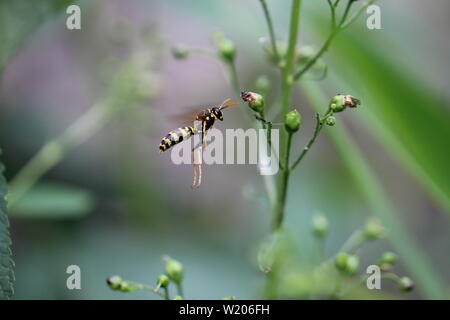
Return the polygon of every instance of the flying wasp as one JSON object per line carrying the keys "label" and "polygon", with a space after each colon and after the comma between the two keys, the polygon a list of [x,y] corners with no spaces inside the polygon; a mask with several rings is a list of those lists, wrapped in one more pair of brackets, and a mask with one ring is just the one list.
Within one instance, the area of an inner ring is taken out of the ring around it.
{"label": "flying wasp", "polygon": [[[207,131],[213,127],[217,120],[223,121],[223,115],[222,110],[226,109],[238,104],[238,102],[234,102],[228,103],[232,100],[229,98],[222,102],[221,106],[206,109],[196,114],[194,123],[198,125],[181,127],[169,132],[166,136],[163,137],[159,147],[160,153],[166,151],[175,145],[187,139],[196,133],[200,134],[200,143],[192,149],[191,155],[193,167],[193,179],[192,188],[197,188],[201,185],[202,177],[202,152],[207,147],[206,136]],[[195,161],[196,159],[195,154],[197,151],[199,161]]]}

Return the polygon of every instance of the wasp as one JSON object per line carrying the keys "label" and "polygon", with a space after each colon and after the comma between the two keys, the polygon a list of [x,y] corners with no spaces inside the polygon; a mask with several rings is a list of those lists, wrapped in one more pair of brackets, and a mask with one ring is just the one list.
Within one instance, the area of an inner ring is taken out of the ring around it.
{"label": "wasp", "polygon": [[[223,115],[222,110],[229,108],[240,103],[234,102],[228,103],[232,100],[228,97],[220,106],[216,107],[208,108],[196,114],[194,123],[198,125],[181,127],[171,131],[167,135],[163,137],[159,147],[160,153],[163,153],[175,145],[187,139],[191,136],[197,133],[200,135],[200,143],[192,149],[191,155],[193,167],[193,179],[192,188],[197,188],[201,185],[202,177],[202,170],[201,166],[202,162],[202,152],[207,147],[206,134],[209,129],[213,128],[217,120],[223,121]],[[196,151],[198,161],[196,161]]]}

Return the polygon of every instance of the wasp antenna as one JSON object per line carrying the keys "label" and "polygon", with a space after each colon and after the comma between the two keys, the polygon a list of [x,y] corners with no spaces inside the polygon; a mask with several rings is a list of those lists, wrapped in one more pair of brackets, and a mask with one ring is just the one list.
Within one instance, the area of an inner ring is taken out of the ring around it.
{"label": "wasp antenna", "polygon": [[221,110],[232,107],[233,106],[237,105],[240,103],[238,102],[232,102],[232,103],[225,105],[224,105],[219,109]]}

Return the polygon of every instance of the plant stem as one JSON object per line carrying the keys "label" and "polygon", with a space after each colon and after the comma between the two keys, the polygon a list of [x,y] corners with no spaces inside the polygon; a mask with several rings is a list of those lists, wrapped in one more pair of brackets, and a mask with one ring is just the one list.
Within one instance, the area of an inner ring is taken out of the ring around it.
{"label": "plant stem", "polygon": [[184,297],[183,292],[183,290],[181,282],[180,282],[176,283],[176,285],[177,291],[179,296]]}
{"label": "plant stem", "polygon": [[164,288],[165,298],[166,300],[170,300],[169,288],[167,287]]}
{"label": "plant stem", "polygon": [[282,225],[287,194],[288,183],[291,170],[289,168],[289,158],[292,140],[292,133],[288,133],[287,138],[286,153],[284,159],[284,163],[280,178],[278,181],[277,198],[274,208],[272,220],[272,231],[277,231]]}
{"label": "plant stem", "polygon": [[272,48],[272,49],[275,59],[275,60],[278,64],[280,60],[280,57],[277,49],[276,38],[272,21],[269,10],[267,5],[266,0],[260,0],[260,2],[263,8],[264,13],[267,23],[269,31]]}
{"label": "plant stem", "polygon": [[[290,22],[289,43],[285,59],[282,68],[282,93],[281,110],[283,115],[287,113],[291,103],[292,85],[293,83],[292,78],[295,56],[295,52],[298,34],[301,0],[293,0],[292,5]],[[288,182],[290,170],[289,169],[289,151],[291,143],[291,135],[285,130],[281,130],[280,139],[280,145],[281,149],[280,156],[280,161],[285,164],[283,169],[282,169],[278,179],[278,186],[276,202],[273,206],[272,219],[272,231],[276,231],[281,227],[283,219],[286,199]]]}
{"label": "plant stem", "polygon": [[240,88],[236,65],[234,61],[230,63],[229,62],[230,77],[231,85],[232,87],[235,91],[238,96],[240,95]]}
{"label": "plant stem", "polygon": [[166,294],[165,294],[161,292],[155,288],[149,285],[137,283],[135,283],[136,287],[142,289],[150,291],[162,297],[162,298],[166,298]]}
{"label": "plant stem", "polygon": [[324,125],[325,120],[332,114],[329,110],[322,119],[318,113],[317,112],[316,117],[316,124],[313,136],[303,150],[299,156],[290,169],[291,169],[291,171],[295,169],[297,166],[302,160],[307,153],[308,152],[318,136]]}
{"label": "plant stem", "polygon": [[99,103],[94,105],[60,135],[47,143],[38,151],[10,182],[10,188],[11,192],[8,201],[9,206],[12,207],[42,176],[57,164],[69,153],[75,148],[85,141],[103,127],[110,117],[110,113],[105,105]]}
{"label": "plant stem", "polygon": [[325,42],[313,58],[301,69],[295,73],[294,77],[294,81],[298,81],[322,56],[328,49],[330,45],[334,39],[339,33],[341,31],[346,28],[357,19],[364,10],[370,5],[377,0],[371,0],[362,5],[360,9],[347,21],[348,15],[350,11],[351,6],[356,1],[352,0],[348,1],[344,14],[338,26],[334,26]]}

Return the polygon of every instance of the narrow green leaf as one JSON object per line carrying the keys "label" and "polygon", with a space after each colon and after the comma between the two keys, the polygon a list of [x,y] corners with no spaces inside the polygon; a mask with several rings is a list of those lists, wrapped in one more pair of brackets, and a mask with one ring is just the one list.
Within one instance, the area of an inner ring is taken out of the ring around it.
{"label": "narrow green leaf", "polygon": [[86,190],[65,184],[50,182],[42,182],[35,186],[21,198],[14,205],[10,210],[10,216],[21,218],[44,218],[51,219],[78,218],[83,216],[92,211],[94,204],[93,196]]}
{"label": "narrow green leaf", "polygon": [[11,247],[11,240],[9,230],[9,221],[7,216],[6,205],[7,186],[3,173],[4,167],[0,162],[0,299],[8,299],[12,297],[14,292],[13,290],[14,272],[14,263],[11,257],[12,256]]}
{"label": "narrow green leaf", "polygon": [[[341,77],[334,77],[333,86],[339,85],[339,90],[348,88],[356,96],[364,97],[365,110],[364,115],[358,114],[370,132],[377,138],[379,142],[406,171],[413,177],[446,212],[450,215],[450,177],[448,167],[450,156],[447,140],[450,136],[450,127],[448,123],[448,108],[450,104],[420,76],[415,73],[414,68],[398,62],[398,56],[403,53],[390,45],[389,40],[379,37],[377,33],[368,31],[364,26],[356,24],[343,32],[333,43],[328,58],[335,60],[330,69]],[[317,19],[311,21],[323,36],[326,32],[324,25],[324,19],[317,16]],[[418,40],[418,50],[430,50],[427,48],[421,48]]]}
{"label": "narrow green leaf", "polygon": [[[415,240],[400,221],[394,207],[391,203],[375,173],[367,164],[357,145],[353,141],[341,124],[331,128],[332,132],[330,137],[353,178],[360,188],[363,195],[375,214],[379,216],[383,223],[389,230],[389,239],[395,248],[400,254],[405,263],[405,267],[409,269],[411,274],[418,285],[417,288],[425,293],[428,298],[437,299],[444,298],[445,287],[434,268],[417,244]],[[328,104],[328,100],[316,84],[309,82],[305,82],[304,85],[306,95],[312,106],[318,111],[323,111],[324,107]]]}

